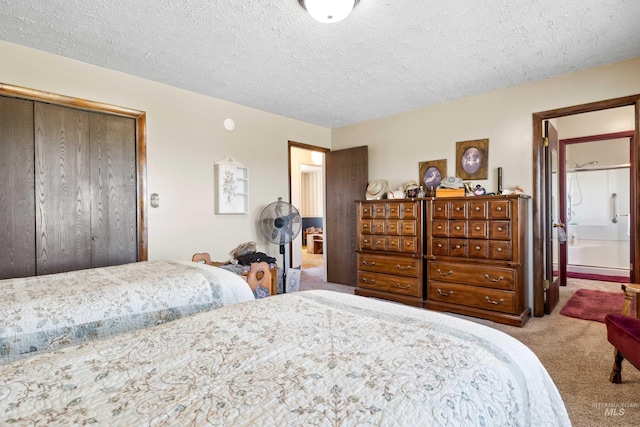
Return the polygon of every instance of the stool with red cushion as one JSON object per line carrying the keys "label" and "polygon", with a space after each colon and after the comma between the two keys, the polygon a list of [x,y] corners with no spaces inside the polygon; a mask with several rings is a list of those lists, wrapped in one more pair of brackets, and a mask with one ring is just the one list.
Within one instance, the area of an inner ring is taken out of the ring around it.
{"label": "stool with red cushion", "polygon": [[[638,369],[640,369],[640,318],[630,316],[632,301],[640,291],[640,287],[629,285],[622,285],[622,288],[625,293],[625,302],[622,314],[607,314],[605,317],[605,323],[607,331],[607,340],[615,347],[614,354],[614,363],[610,377],[610,381],[617,384],[622,382],[621,376],[622,362],[625,359]],[[637,312],[640,312],[640,307],[637,307]]]}

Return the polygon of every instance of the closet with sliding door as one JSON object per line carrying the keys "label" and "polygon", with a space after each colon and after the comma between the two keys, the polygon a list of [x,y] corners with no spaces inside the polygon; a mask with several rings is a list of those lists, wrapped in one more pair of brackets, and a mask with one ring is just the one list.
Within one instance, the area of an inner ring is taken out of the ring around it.
{"label": "closet with sliding door", "polygon": [[120,264],[142,260],[147,254],[140,254],[141,232],[140,227],[139,172],[137,134],[137,122],[135,118],[16,97],[0,96],[0,219],[0,278],[23,277]]}

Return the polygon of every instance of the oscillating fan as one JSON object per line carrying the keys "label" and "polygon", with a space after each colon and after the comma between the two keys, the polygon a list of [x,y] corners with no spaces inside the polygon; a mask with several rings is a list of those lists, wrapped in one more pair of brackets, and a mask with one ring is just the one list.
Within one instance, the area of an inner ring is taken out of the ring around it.
{"label": "oscillating fan", "polygon": [[294,240],[300,232],[302,227],[300,213],[294,206],[287,202],[283,202],[280,196],[277,202],[271,203],[264,208],[259,219],[259,227],[265,237],[271,242],[280,246],[280,252],[283,256],[283,293],[286,293],[286,261],[284,256],[285,252],[285,245]]}

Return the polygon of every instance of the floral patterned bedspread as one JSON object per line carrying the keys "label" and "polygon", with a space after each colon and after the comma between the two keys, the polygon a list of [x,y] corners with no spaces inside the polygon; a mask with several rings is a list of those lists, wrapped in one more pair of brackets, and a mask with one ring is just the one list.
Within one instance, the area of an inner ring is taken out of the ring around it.
{"label": "floral patterned bedspread", "polygon": [[307,291],[276,296],[206,312],[169,323],[25,359],[0,367],[0,425],[61,425],[98,423],[111,426],[151,425],[162,426],[303,426],[348,426],[361,425],[394,426],[567,426],[571,424],[557,389],[536,356],[520,342],[494,329],[443,314],[361,297],[327,291]]}
{"label": "floral patterned bedspread", "polygon": [[232,303],[253,299],[251,290],[246,283],[236,275],[218,268],[191,263],[152,261],[48,275],[0,281],[0,364],[38,353],[53,350],[123,332],[155,325]]}

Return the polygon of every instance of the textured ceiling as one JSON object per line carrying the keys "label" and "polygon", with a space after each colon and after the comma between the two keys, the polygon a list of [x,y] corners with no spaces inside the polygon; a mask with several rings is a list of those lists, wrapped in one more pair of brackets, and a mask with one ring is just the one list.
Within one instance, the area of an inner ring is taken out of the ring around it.
{"label": "textured ceiling", "polygon": [[0,0],[0,39],[315,124],[333,128],[489,91],[640,56],[640,0],[493,0],[486,2],[467,0],[362,0],[348,18],[336,24],[321,24],[311,19],[295,0],[108,0],[101,1],[79,0]]}

